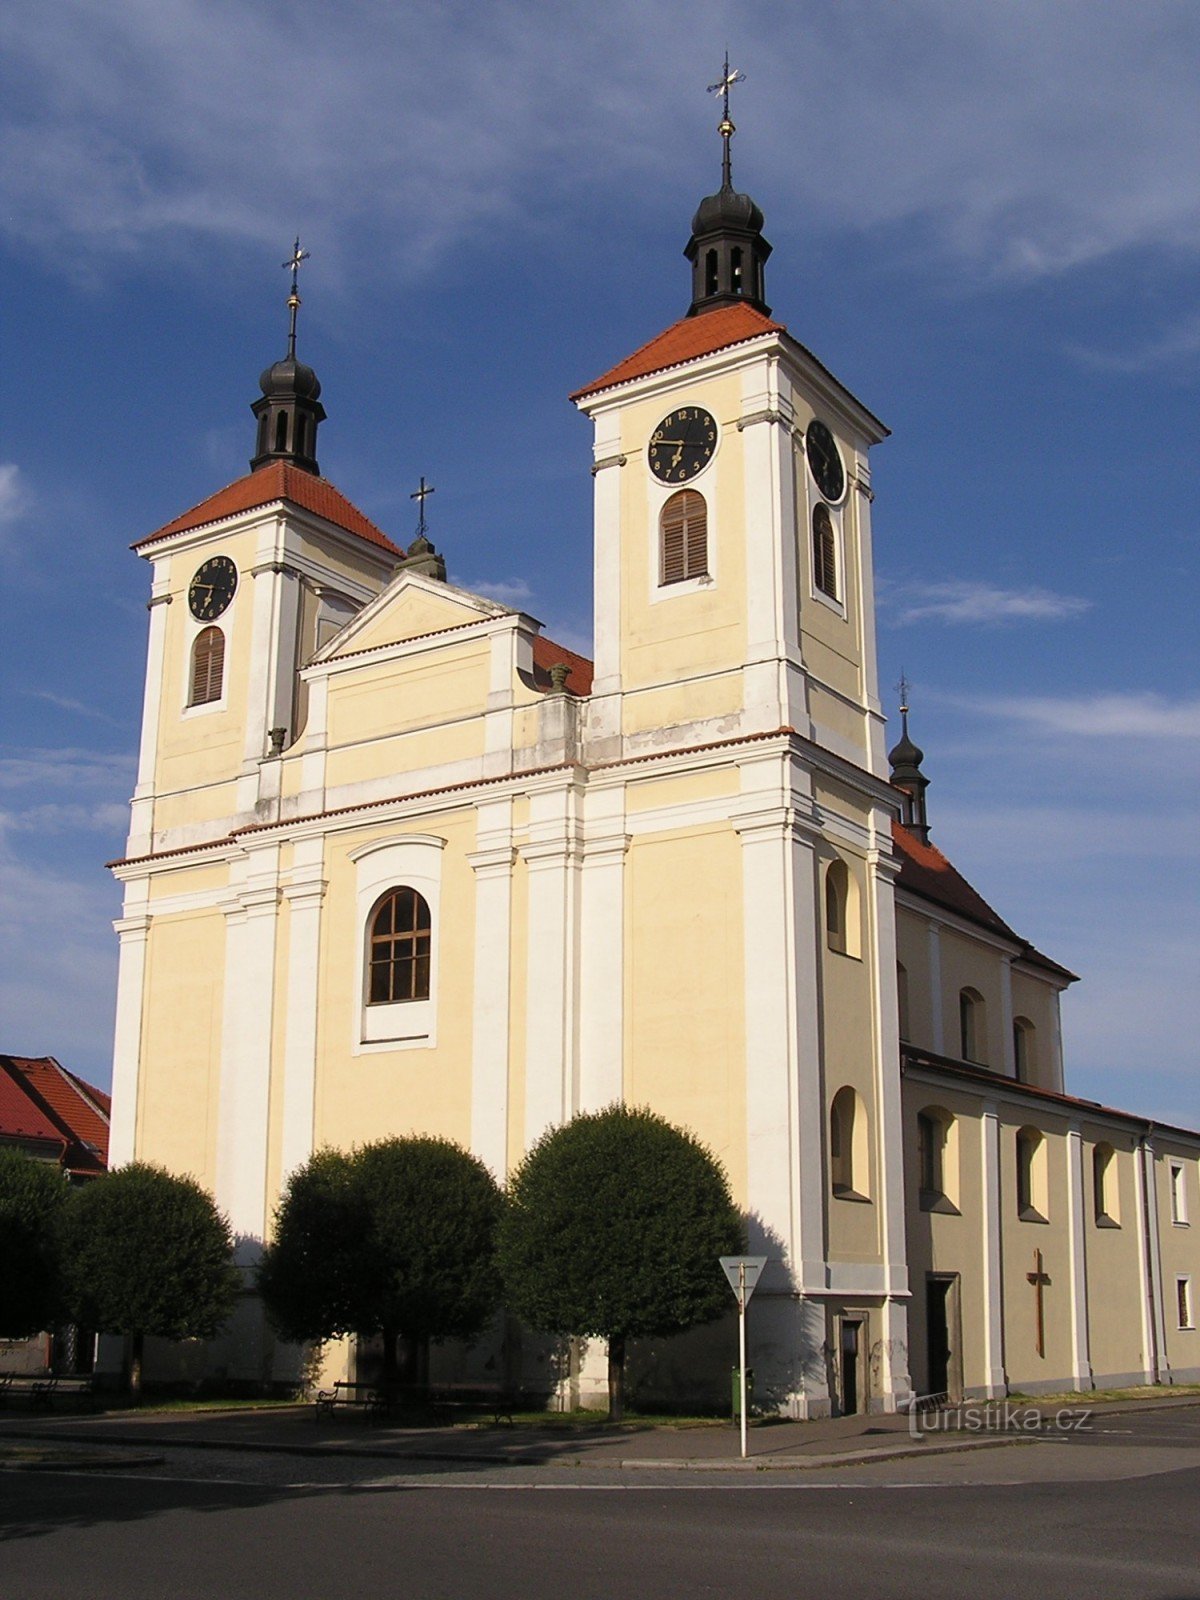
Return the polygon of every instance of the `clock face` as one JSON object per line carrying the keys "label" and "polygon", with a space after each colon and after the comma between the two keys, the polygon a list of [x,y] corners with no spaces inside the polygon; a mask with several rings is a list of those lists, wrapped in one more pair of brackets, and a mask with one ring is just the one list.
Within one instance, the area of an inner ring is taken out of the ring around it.
{"label": "clock face", "polygon": [[715,451],[717,440],[717,425],[710,413],[700,407],[684,406],[671,412],[653,432],[647,450],[648,465],[653,474],[664,484],[679,484],[691,480],[707,466]]}
{"label": "clock face", "polygon": [[823,497],[832,502],[840,501],[845,488],[845,473],[835,440],[828,427],[815,418],[810,424],[805,437],[805,446],[808,463],[813,477]]}
{"label": "clock face", "polygon": [[189,586],[188,601],[192,615],[198,620],[208,622],[220,616],[229,605],[237,588],[238,576],[236,566],[228,556],[218,555],[209,558],[198,569]]}

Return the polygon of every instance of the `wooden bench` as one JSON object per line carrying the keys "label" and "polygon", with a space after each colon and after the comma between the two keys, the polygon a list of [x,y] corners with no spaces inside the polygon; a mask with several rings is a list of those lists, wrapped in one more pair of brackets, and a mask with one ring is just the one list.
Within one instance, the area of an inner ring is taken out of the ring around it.
{"label": "wooden bench", "polygon": [[490,1416],[494,1425],[499,1426],[503,1420],[511,1427],[515,1424],[513,1414],[520,1398],[508,1391],[478,1385],[462,1384],[438,1385],[431,1393],[430,1402],[438,1421],[451,1424],[457,1417]]}
{"label": "wooden bench", "polygon": [[362,1410],[369,1414],[379,1410],[382,1403],[378,1385],[336,1380],[331,1390],[319,1389],[315,1399],[315,1420],[319,1422],[323,1416],[332,1417],[337,1409]]}

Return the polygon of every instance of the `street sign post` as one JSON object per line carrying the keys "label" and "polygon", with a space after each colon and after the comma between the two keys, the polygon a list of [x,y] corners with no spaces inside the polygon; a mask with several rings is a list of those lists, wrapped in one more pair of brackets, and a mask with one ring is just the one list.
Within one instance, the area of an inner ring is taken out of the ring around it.
{"label": "street sign post", "polygon": [[756,1286],[767,1260],[764,1256],[725,1256],[718,1258],[738,1302],[739,1316],[739,1370],[741,1458],[747,1458],[747,1383],[746,1360],[746,1306]]}

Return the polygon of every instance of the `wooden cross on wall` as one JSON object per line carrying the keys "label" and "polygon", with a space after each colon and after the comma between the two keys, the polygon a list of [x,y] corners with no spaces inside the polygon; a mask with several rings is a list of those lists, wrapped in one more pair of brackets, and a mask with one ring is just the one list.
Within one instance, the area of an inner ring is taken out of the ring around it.
{"label": "wooden cross on wall", "polygon": [[1027,1274],[1027,1280],[1036,1290],[1036,1345],[1038,1356],[1045,1357],[1044,1288],[1051,1285],[1052,1279],[1043,1271],[1043,1257],[1040,1248],[1034,1251],[1035,1259],[1035,1271]]}

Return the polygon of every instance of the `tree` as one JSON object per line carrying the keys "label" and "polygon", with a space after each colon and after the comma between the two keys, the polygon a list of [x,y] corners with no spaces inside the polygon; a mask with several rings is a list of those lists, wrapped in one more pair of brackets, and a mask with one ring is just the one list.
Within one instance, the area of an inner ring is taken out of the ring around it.
{"label": "tree", "polygon": [[68,1192],[62,1169],[13,1149],[0,1149],[0,1308],[0,1337],[27,1338],[51,1326],[57,1319],[62,1307],[57,1226]]}
{"label": "tree", "polygon": [[383,1337],[385,1378],[397,1377],[396,1345],[401,1336],[414,1341],[474,1336],[484,1327],[499,1299],[499,1279],[494,1256],[495,1233],[503,1202],[499,1189],[484,1165],[448,1139],[409,1136],[368,1144],[350,1155],[321,1151],[291,1177],[277,1214],[275,1236],[260,1270],[260,1285],[271,1321],[283,1337],[293,1340],[321,1340],[349,1333]]}
{"label": "tree", "polygon": [[526,1156],[510,1182],[508,1204],[500,1230],[499,1257],[508,1306],[531,1325],[559,1335],[603,1337],[607,1341],[610,1420],[623,1418],[626,1341],[631,1337],[664,1336],[713,1319],[729,1309],[729,1291],[718,1257],[743,1249],[744,1231],[722,1168],[697,1139],[648,1110],[615,1105],[547,1132]]}
{"label": "tree", "polygon": [[125,1335],[129,1343],[129,1383],[134,1399],[140,1399],[144,1339],[147,1334],[172,1340],[213,1337],[229,1319],[239,1294],[242,1278],[232,1263],[233,1241],[228,1223],[198,1182],[145,1163],[133,1163],[97,1179],[73,1195],[63,1220],[64,1262],[71,1306],[79,1321],[104,1333]]}

